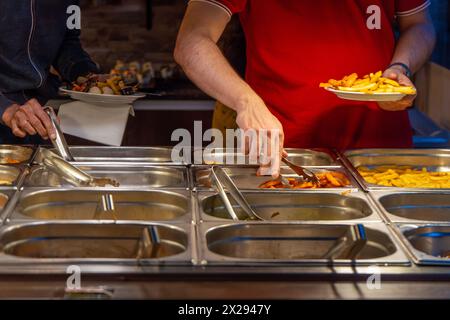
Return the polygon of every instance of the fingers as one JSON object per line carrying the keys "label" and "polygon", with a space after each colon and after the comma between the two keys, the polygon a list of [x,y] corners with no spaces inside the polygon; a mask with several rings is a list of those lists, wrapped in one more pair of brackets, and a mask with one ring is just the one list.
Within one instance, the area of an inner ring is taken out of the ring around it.
{"label": "fingers", "polygon": [[18,127],[23,131],[24,131],[30,135],[36,135],[37,132],[36,131],[30,123],[26,114],[21,110],[18,110],[15,115],[15,119],[17,122]]}
{"label": "fingers", "polygon": [[27,102],[32,108],[34,113],[44,126],[47,134],[42,137],[45,138],[50,137],[52,140],[56,138],[56,133],[49,117],[42,108],[42,106],[34,99],[32,99]]}
{"label": "fingers", "polygon": [[31,105],[27,104],[23,106],[22,106],[20,110],[21,112],[25,113],[28,120],[31,125],[40,136],[44,138],[47,138],[48,134],[46,129],[41,122],[34,113],[33,109],[32,109]]}
{"label": "fingers", "polygon": [[19,128],[15,119],[12,119],[11,122],[11,128],[14,135],[18,137],[23,138],[26,136],[26,133]]}
{"label": "fingers", "polygon": [[397,102],[380,102],[378,103],[380,108],[387,111],[401,111],[405,110],[413,105],[414,99],[415,98],[411,97],[408,96]]}

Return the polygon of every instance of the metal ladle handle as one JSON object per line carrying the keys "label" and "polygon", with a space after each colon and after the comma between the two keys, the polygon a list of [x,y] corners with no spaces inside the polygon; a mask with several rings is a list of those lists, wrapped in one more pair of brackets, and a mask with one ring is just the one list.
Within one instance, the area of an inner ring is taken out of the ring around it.
{"label": "metal ladle handle", "polygon": [[70,151],[66,141],[63,133],[58,122],[56,114],[53,108],[48,106],[47,105],[44,109],[44,110],[48,115],[51,121],[52,125],[55,130],[56,134],[56,138],[55,139],[51,139],[51,141],[54,147],[63,159],[67,161],[75,161],[75,160]]}

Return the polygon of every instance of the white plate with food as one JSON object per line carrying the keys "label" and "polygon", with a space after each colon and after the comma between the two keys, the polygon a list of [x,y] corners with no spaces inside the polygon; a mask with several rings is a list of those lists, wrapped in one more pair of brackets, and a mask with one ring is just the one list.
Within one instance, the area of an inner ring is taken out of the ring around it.
{"label": "white plate with food", "polygon": [[407,95],[403,93],[394,93],[396,92],[388,93],[389,92],[378,93],[353,92],[348,91],[338,90],[331,88],[324,88],[328,91],[334,93],[338,97],[345,100],[361,101],[388,102],[393,102],[401,100]]}
{"label": "white plate with food", "polygon": [[137,100],[146,97],[146,94],[142,93],[137,93],[130,95],[116,95],[96,93],[82,92],[71,90],[64,88],[60,88],[60,92],[71,97],[72,99],[80,101],[97,105],[109,105],[107,106],[116,105],[133,104]]}
{"label": "white plate with food", "polygon": [[416,89],[413,87],[400,85],[397,81],[382,77],[382,71],[366,75],[360,79],[356,73],[346,76],[341,80],[330,79],[327,83],[321,83],[320,86],[326,90],[335,94],[341,99],[357,101],[396,102],[408,95],[416,95]]}
{"label": "white plate with food", "polygon": [[61,87],[60,91],[62,94],[70,96],[72,99],[98,105],[118,105],[131,104],[137,100],[146,96],[146,94],[137,92],[139,85],[138,83],[128,81],[120,75],[107,75],[91,74],[86,76],[80,77],[66,87]]}

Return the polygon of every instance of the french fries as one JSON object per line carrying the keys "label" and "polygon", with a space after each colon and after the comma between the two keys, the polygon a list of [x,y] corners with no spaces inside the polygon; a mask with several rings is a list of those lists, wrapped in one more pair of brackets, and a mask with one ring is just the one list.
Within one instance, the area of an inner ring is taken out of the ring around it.
{"label": "french fries", "polygon": [[390,187],[413,188],[433,188],[437,189],[450,188],[450,172],[430,172],[425,168],[414,168],[410,166],[381,166],[371,169],[362,166],[357,168],[358,171],[365,181],[371,184]]}
{"label": "french fries", "polygon": [[287,178],[290,184],[290,187],[285,187],[280,180],[271,180],[264,183],[259,186],[259,188],[266,189],[282,189],[280,188],[289,189],[306,189],[329,188],[343,188],[348,186],[351,184],[349,180],[346,175],[340,172],[327,172],[315,174],[319,178],[320,184],[319,186],[315,185],[311,182],[305,182],[299,181],[294,178]]}
{"label": "french fries", "polygon": [[370,94],[383,93],[400,93],[410,95],[414,95],[417,93],[415,88],[411,86],[402,86],[397,81],[383,77],[382,76],[382,71],[377,71],[379,72],[367,74],[361,80],[356,72],[344,77],[342,80],[331,79],[326,83],[321,83],[320,88],[332,88],[338,90],[350,92],[357,92]]}

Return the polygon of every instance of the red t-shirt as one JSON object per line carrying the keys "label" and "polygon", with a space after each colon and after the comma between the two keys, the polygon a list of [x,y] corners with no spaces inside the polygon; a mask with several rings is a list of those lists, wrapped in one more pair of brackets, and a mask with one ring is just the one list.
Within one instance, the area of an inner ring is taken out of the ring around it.
{"label": "red t-shirt", "polygon": [[[354,102],[339,99],[333,94],[319,88],[319,82],[325,82],[331,78],[339,79],[355,71],[361,76],[368,73],[386,69],[390,63],[395,49],[395,41],[393,27],[395,16],[415,14],[429,6],[431,0],[241,0],[196,0],[210,3],[221,8],[229,14],[239,13],[247,44],[247,60],[246,81],[264,100],[271,111],[283,124],[286,137],[285,147],[326,147],[339,149],[381,147],[412,147],[412,133],[407,112],[390,112],[381,110],[376,103]],[[376,4],[381,10],[381,29],[370,30],[367,26],[367,21],[371,15],[367,13],[368,7]]]}

